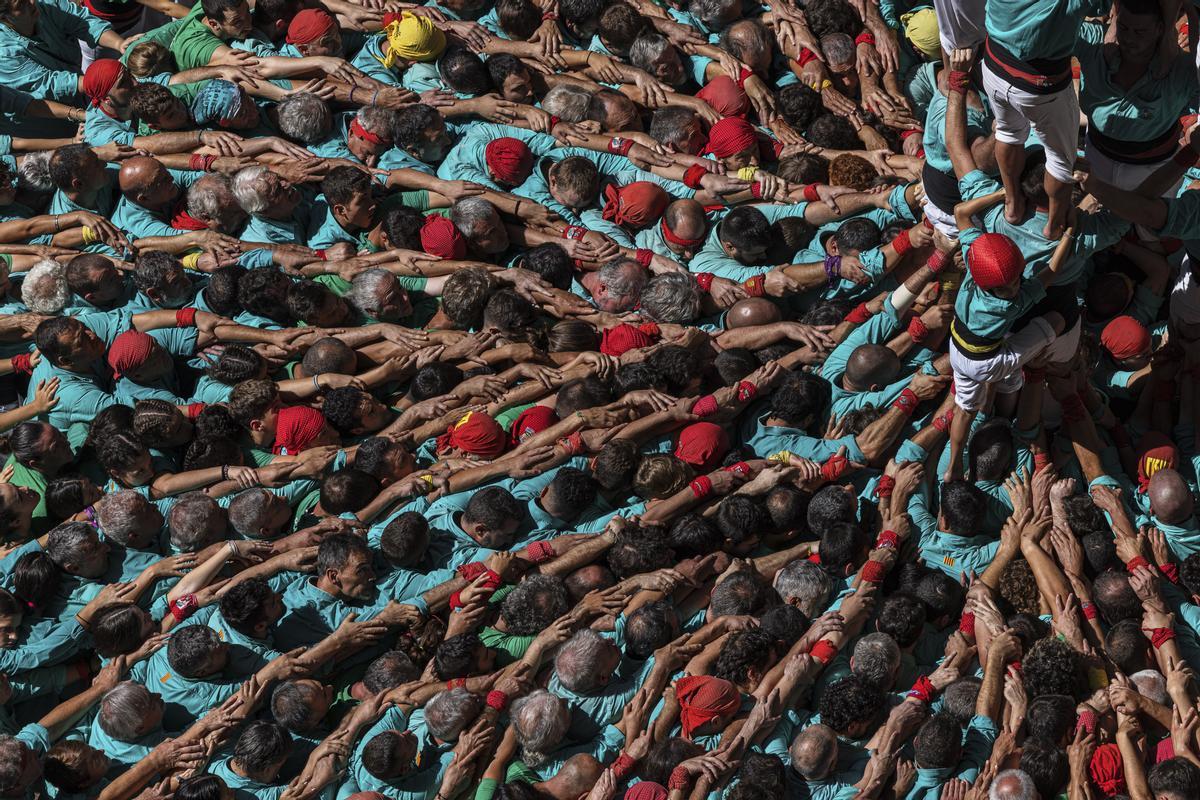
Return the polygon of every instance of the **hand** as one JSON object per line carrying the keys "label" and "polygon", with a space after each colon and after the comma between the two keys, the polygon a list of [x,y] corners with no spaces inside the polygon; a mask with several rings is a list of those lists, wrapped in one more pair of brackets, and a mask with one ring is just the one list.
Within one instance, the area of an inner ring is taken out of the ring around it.
{"label": "hand", "polygon": [[48,412],[56,407],[58,403],[57,391],[60,385],[60,380],[57,376],[47,380],[39,381],[35,390],[34,398],[29,405],[40,415]]}
{"label": "hand", "polygon": [[454,202],[470,197],[480,195],[487,191],[486,187],[470,181],[452,180],[439,180],[434,190],[438,193],[450,199]]}
{"label": "hand", "polygon": [[1052,547],[1065,573],[1069,576],[1083,577],[1083,553],[1081,543],[1068,531],[1056,527],[1051,530],[1050,539]]}
{"label": "hand", "polygon": [[992,639],[988,652],[989,666],[992,661],[998,666],[1015,660],[1020,656],[1021,650],[1020,642],[1015,633],[1010,630],[1007,630]]}
{"label": "hand", "polygon": [[1192,683],[1193,673],[1187,662],[1181,659],[1177,661],[1174,657],[1168,657],[1168,669],[1166,675],[1166,682],[1168,694],[1172,697],[1190,696]]}
{"label": "hand", "polygon": [[973,48],[954,48],[949,54],[949,65],[951,70],[962,72],[970,72],[974,63],[975,54]]}
{"label": "hand", "polygon": [[1019,720],[1025,720],[1027,705],[1027,694],[1021,679],[1014,669],[1010,668],[1005,674],[1003,694],[1006,701],[1012,711],[1012,718],[1014,722],[1014,727],[1019,727]]}
{"label": "hand", "polygon": [[224,156],[230,156],[239,155],[242,151],[242,137],[225,131],[205,131],[200,134],[201,145],[211,147],[217,150],[218,154]]}
{"label": "hand", "polygon": [[949,384],[952,376],[946,375],[928,375],[924,373],[916,373],[907,387],[921,400],[928,400],[939,396]]}
{"label": "hand", "polygon": [[1008,495],[1014,516],[1021,516],[1025,510],[1031,510],[1031,498],[1032,492],[1027,471],[1013,473],[1005,482],[1004,487]]}
{"label": "hand", "polygon": [[1140,695],[1132,686],[1127,677],[1120,673],[1116,673],[1108,687],[1108,694],[1111,705],[1118,713],[1135,717],[1140,708]]}

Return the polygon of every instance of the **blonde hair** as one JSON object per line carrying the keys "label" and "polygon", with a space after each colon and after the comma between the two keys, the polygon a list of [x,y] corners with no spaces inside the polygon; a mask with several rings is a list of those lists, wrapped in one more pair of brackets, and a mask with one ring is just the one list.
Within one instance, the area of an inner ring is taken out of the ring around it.
{"label": "blonde hair", "polygon": [[127,60],[126,67],[135,77],[144,78],[164,72],[171,71],[173,65],[171,61],[171,54],[167,47],[158,42],[148,41],[136,44],[130,51]]}
{"label": "blonde hair", "polygon": [[684,462],[673,456],[665,454],[653,454],[644,457],[639,464],[633,482],[633,487],[640,496],[647,499],[663,499],[671,496],[683,488],[692,477],[691,471]]}

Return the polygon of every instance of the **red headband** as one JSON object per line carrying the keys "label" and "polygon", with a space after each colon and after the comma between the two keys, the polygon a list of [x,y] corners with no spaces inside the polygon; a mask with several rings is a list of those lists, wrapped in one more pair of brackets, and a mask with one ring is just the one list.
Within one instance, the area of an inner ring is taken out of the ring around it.
{"label": "red headband", "polygon": [[682,247],[693,247],[698,246],[703,243],[704,237],[693,239],[688,239],[677,236],[668,227],[664,217],[661,222],[661,231],[664,239],[669,243]]}
{"label": "red headband", "polygon": [[368,131],[356,118],[351,121],[349,128],[350,132],[371,143],[377,145],[391,145],[392,141],[370,131]]}

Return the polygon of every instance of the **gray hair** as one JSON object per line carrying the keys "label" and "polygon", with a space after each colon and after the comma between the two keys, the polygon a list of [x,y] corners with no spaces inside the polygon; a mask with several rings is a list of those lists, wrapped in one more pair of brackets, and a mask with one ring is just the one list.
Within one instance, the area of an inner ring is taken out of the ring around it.
{"label": "gray hair", "polygon": [[818,723],[806,727],[798,733],[789,748],[793,766],[806,780],[821,780],[827,777],[828,764],[832,763],[838,748],[838,737],[828,725]]}
{"label": "gray hair", "polygon": [[993,781],[988,791],[988,800],[1035,800],[1039,796],[1032,778],[1026,773],[1019,769],[1009,769],[999,773]]}
{"label": "gray hair", "polygon": [[209,173],[197,180],[187,191],[187,210],[190,215],[200,220],[219,220],[227,208],[236,204],[230,179],[221,173]]}
{"label": "gray hair", "polygon": [[894,682],[896,673],[900,665],[901,653],[898,645],[889,634],[874,632],[866,635],[859,639],[853,650],[852,673],[882,690],[888,690]]}
{"label": "gray hair", "polygon": [[234,197],[243,210],[250,214],[258,214],[265,210],[268,204],[262,192],[261,179],[271,171],[266,166],[258,165],[242,169],[234,177],[232,183],[232,190]]}
{"label": "gray hair", "polygon": [[835,65],[854,64],[856,57],[856,50],[854,42],[848,35],[841,33],[832,33],[821,37],[820,46],[828,64]]}
{"label": "gray hair", "polygon": [[66,522],[50,531],[45,550],[50,557],[60,568],[69,563],[78,563],[86,558],[90,549],[97,543],[98,537],[94,528],[84,522]]}
{"label": "gray hair", "polygon": [[1147,669],[1136,672],[1129,676],[1130,681],[1135,685],[1138,693],[1149,698],[1159,705],[1169,706],[1169,699],[1166,689],[1166,682],[1164,676],[1155,669]]}
{"label": "gray hair", "polygon": [[262,524],[263,516],[267,513],[272,497],[272,492],[262,488],[253,488],[237,494],[230,502],[227,511],[230,525],[237,534],[246,537],[258,538],[258,532]]}
{"label": "gray hair", "polygon": [[370,132],[389,140],[393,139],[393,131],[398,121],[396,111],[380,106],[366,106],[361,108],[357,115],[357,120],[361,126]]}
{"label": "gray hair", "polygon": [[700,316],[702,299],[697,283],[689,273],[667,272],[650,278],[641,295],[642,310],[655,321],[660,323],[685,324],[692,322]]}
{"label": "gray hair", "polygon": [[22,782],[24,768],[24,757],[26,752],[31,752],[27,745],[20,740],[10,735],[0,735],[0,795],[9,796],[14,796],[27,787]]}
{"label": "gray hair", "polygon": [[105,536],[123,545],[127,545],[139,527],[143,516],[150,507],[149,500],[135,490],[121,490],[104,496],[94,506],[98,523]]}
{"label": "gray hair", "polygon": [[815,618],[826,606],[826,602],[832,588],[832,580],[828,574],[815,564],[803,559],[799,559],[788,564],[777,573],[775,581],[775,588],[784,601],[789,603],[794,599],[798,608],[811,618]]}
{"label": "gray hair", "polygon": [[585,90],[572,85],[559,85],[549,90],[543,98],[542,107],[546,112],[558,117],[565,122],[574,123],[581,122],[586,119],[588,107],[591,99],[591,94]]}
{"label": "gray hair", "polygon": [[555,668],[559,681],[572,692],[585,693],[595,688],[600,678],[599,666],[604,654],[612,644],[590,628],[577,631],[562,647],[555,658]]}
{"label": "gray hair", "polygon": [[21,285],[21,295],[23,303],[34,313],[49,315],[57,315],[67,306],[71,295],[64,266],[53,259],[44,259],[39,261],[26,273]]}
{"label": "gray hair", "polygon": [[18,188],[41,194],[48,194],[54,191],[56,187],[51,179],[49,166],[53,151],[39,151],[28,153],[20,163],[17,170]]}
{"label": "gray hair", "polygon": [[629,60],[632,65],[653,75],[655,62],[662,57],[670,45],[666,38],[656,33],[651,32],[639,36],[632,44],[629,51]]}
{"label": "gray hair", "polygon": [[380,297],[396,282],[396,277],[390,272],[381,268],[373,268],[362,272],[355,276],[345,294],[345,299],[361,313],[368,316],[376,317],[381,309]]}
{"label": "gray hair", "polygon": [[629,299],[631,308],[640,297],[647,281],[647,271],[636,261],[622,257],[618,257],[602,266],[598,273],[598,278],[607,288],[611,296]]}
{"label": "gray hair", "polygon": [[723,17],[727,16],[735,4],[740,6],[742,0],[691,0],[689,7],[690,13],[711,29],[720,25]]}
{"label": "gray hair", "polygon": [[468,197],[455,202],[450,210],[450,219],[463,235],[469,237],[473,235],[476,224],[493,220],[498,215],[495,207],[487,200],[477,197]]}
{"label": "gray hair", "polygon": [[[745,61],[748,50],[770,50],[770,36],[767,30],[759,21],[751,19],[742,19],[732,24],[722,32],[718,46],[739,60]],[[747,41],[746,32],[749,32],[754,41]]]}
{"label": "gray hair", "polygon": [[316,144],[328,137],[332,129],[332,117],[329,107],[323,99],[312,93],[298,93],[285,98],[277,106],[279,128],[287,137],[303,144]]}
{"label": "gray hair", "polygon": [[193,491],[182,495],[171,508],[168,521],[170,541],[173,546],[183,551],[193,551],[208,544],[210,533],[210,526],[218,517],[223,524],[227,522],[225,509],[221,508],[213,498],[201,491]]}
{"label": "gray hair", "polygon": [[947,687],[943,693],[942,700],[942,712],[952,718],[961,726],[965,727],[974,715],[978,694],[982,684],[982,679],[969,675],[956,680]]}
{"label": "gray hair", "polygon": [[430,734],[443,741],[453,741],[479,715],[482,705],[482,698],[462,687],[442,691],[433,697],[425,707],[425,719],[427,728]]}
{"label": "gray hair", "polygon": [[697,116],[691,108],[675,105],[668,105],[656,109],[651,118],[649,132],[650,137],[663,144],[670,144],[682,150],[687,143],[688,133],[688,127]]}
{"label": "gray hair", "polygon": [[144,685],[131,681],[125,681],[118,684],[106,693],[101,701],[98,714],[99,725],[106,733],[119,741],[132,743],[141,735],[141,727],[146,716],[153,710],[155,701],[151,692]]}
{"label": "gray hair", "polygon": [[514,702],[510,715],[522,752],[521,761],[530,767],[535,768],[549,760],[547,754],[555,750],[564,739],[570,724],[570,710],[563,699],[543,689],[538,689]]}

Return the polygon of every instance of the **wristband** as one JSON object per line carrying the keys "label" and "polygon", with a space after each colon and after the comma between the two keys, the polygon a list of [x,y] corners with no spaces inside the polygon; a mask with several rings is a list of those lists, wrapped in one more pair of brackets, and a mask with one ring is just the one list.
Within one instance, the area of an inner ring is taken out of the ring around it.
{"label": "wristband", "polygon": [[632,773],[636,766],[636,760],[622,751],[613,764],[611,768],[617,781],[619,782]]}
{"label": "wristband", "polygon": [[691,408],[690,413],[702,418],[710,416],[716,413],[720,409],[714,396],[710,394],[698,398]]}
{"label": "wristband", "polygon": [[758,394],[758,390],[756,385],[749,381],[744,380],[739,382],[737,389],[737,398],[739,402],[750,402],[757,398]]}
{"label": "wristband", "polygon": [[951,70],[948,75],[948,89],[952,92],[964,93],[969,85],[970,77],[969,73],[961,71]]}
{"label": "wristband", "polygon": [[319,260],[323,261],[327,261],[328,257],[327,250],[323,249],[318,249],[313,252]]}
{"label": "wristband", "polygon": [[1052,462],[1050,455],[1043,451],[1039,451],[1034,454],[1034,472],[1038,473],[1051,466]]}
{"label": "wristband", "polygon": [[819,565],[822,563],[819,553],[814,553],[807,556],[805,560],[811,563]]}
{"label": "wristband", "polygon": [[872,33],[864,30],[855,39],[855,45],[861,45],[865,44],[870,45],[876,45],[876,40]]}
{"label": "wristband", "polygon": [[689,485],[695,499],[703,499],[709,496],[713,489],[712,480],[706,475],[694,479]]}
{"label": "wristband", "polygon": [[465,688],[466,684],[466,678],[454,678],[446,681],[446,689],[451,690],[457,688]]}
{"label": "wristband", "polygon": [[183,308],[176,311],[176,327],[194,327],[197,313],[197,308]]}
{"label": "wristband", "polygon": [[619,137],[614,137],[609,140],[608,148],[609,152],[623,156],[627,156],[635,142],[631,139]]}
{"label": "wristband", "polygon": [[181,265],[186,269],[193,270],[193,271],[197,270],[199,261],[202,254],[198,252],[185,255],[180,258]]}
{"label": "wristband", "polygon": [[955,410],[953,406],[945,412],[934,419],[932,424],[936,430],[943,433],[947,433],[954,416]]}
{"label": "wristband", "polygon": [[762,275],[757,275],[745,281],[742,285],[745,290],[750,297],[761,297],[765,295],[765,277]]}
{"label": "wristband", "polygon": [[1129,573],[1133,573],[1139,568],[1149,568],[1149,564],[1146,558],[1140,555],[1133,557],[1127,564],[1126,568]]}
{"label": "wristband", "polygon": [[586,229],[580,226],[568,225],[564,230],[561,238],[573,240],[582,240],[586,233]]}
{"label": "wristband", "polygon": [[649,268],[654,256],[654,252],[652,250],[645,248],[638,248],[635,252],[635,259],[639,264],[645,268]]}
{"label": "wristband", "polygon": [[899,538],[895,531],[889,529],[881,532],[877,538],[875,545],[875,549],[888,548],[896,548],[899,543]]}
{"label": "wristband", "polygon": [[1153,629],[1142,629],[1150,634],[1151,644],[1156,650],[1161,648],[1164,644],[1176,638],[1176,632],[1171,628],[1157,628]]}
{"label": "wristband", "polygon": [[880,499],[886,499],[891,497],[893,493],[895,485],[895,477],[888,475],[882,475],[876,487],[876,496]]}
{"label": "wristband", "polygon": [[752,198],[758,200],[762,199],[762,184],[757,182],[752,184],[750,190]]}
{"label": "wristband", "polygon": [[11,357],[10,364],[14,374],[18,374],[31,375],[33,369],[31,361],[33,357],[27,353],[22,353]]}
{"label": "wristband", "polygon": [[971,612],[964,611],[961,617],[958,630],[965,635],[974,637],[975,633],[975,615]]}
{"label": "wristband", "polygon": [[1081,610],[1083,617],[1087,620],[1093,620],[1097,618],[1097,610],[1094,604],[1090,602],[1085,602],[1081,604]]}
{"label": "wristband", "polygon": [[952,262],[953,257],[949,254],[936,249],[929,257],[926,262],[926,266],[936,275]]}
{"label": "wristband", "polygon": [[911,389],[905,388],[891,405],[900,410],[910,417],[916,409],[919,403],[919,399]]}
{"label": "wristband", "polygon": [[936,691],[930,680],[927,676],[923,675],[917,678],[913,686],[907,694],[907,697],[917,699],[926,704],[930,704],[934,698]]}
{"label": "wristband", "polygon": [[749,182],[753,181],[758,170],[758,167],[752,166],[748,166],[737,169],[737,178],[744,181]]}
{"label": "wristband", "polygon": [[683,183],[688,187],[692,189],[698,189],[702,188],[701,181],[704,176],[708,174],[708,170],[702,165],[694,164],[685,171],[683,178]]}
{"label": "wristband", "polygon": [[1159,570],[1172,584],[1179,584],[1179,573],[1178,566],[1173,563],[1169,563],[1165,564],[1159,565]]}
{"label": "wristband", "polygon": [[556,556],[553,546],[550,543],[542,541],[533,543],[528,547],[527,551],[530,558],[535,564],[541,564],[553,560]]}
{"label": "wristband", "polygon": [[646,323],[642,323],[637,326],[638,330],[650,337],[655,338],[662,336],[660,326],[654,322],[648,322]]}
{"label": "wristband", "polygon": [[827,89],[831,88],[833,86],[832,81],[828,79],[826,79],[819,81],[815,81],[810,87],[816,92],[820,93]]}
{"label": "wristband", "polygon": [[823,261],[823,265],[829,286],[832,287],[835,282],[840,279],[840,256],[834,256],[830,255],[825,257]]}
{"label": "wristband", "polygon": [[207,404],[202,402],[193,402],[195,403],[188,404],[186,414],[188,420],[193,421],[197,419],[201,413],[207,406]]}
{"label": "wristband", "polygon": [[820,198],[818,189],[819,183],[812,183],[805,186],[803,190],[803,196],[805,201],[810,202],[817,202]]}
{"label": "wristband", "polygon": [[686,790],[690,788],[691,784],[691,776],[685,767],[681,765],[675,767],[670,774],[667,788],[670,790]]}
{"label": "wristband", "polygon": [[542,15],[542,21],[556,21],[558,17],[555,12],[549,11],[551,12],[544,12]]}
{"label": "wristband", "polygon": [[740,476],[750,476],[750,468],[748,464],[742,460],[732,465],[724,467],[722,471],[731,472]]}
{"label": "wristband", "polygon": [[93,229],[89,226],[86,225],[81,227],[82,243],[86,246],[95,243],[98,239],[98,237]]}
{"label": "wristband", "polygon": [[490,690],[486,697],[486,705],[491,708],[502,711],[507,707],[509,698],[504,692],[497,690]]}
{"label": "wristband", "polygon": [[747,80],[755,74],[752,71],[744,67],[739,70],[739,72],[735,82],[738,88],[744,88],[744,85]]}
{"label": "wristband", "polygon": [[451,595],[448,601],[448,605],[451,611],[457,611],[465,607],[465,605],[462,601],[460,591],[454,591]]}
{"label": "wristband", "polygon": [[844,475],[850,466],[849,460],[845,455],[835,455],[831,456],[822,464],[820,469],[822,478],[829,483],[837,480]]}
{"label": "wristband", "polygon": [[552,115],[550,117],[550,131],[552,132],[555,127],[562,121],[560,117]]}
{"label": "wristband", "polygon": [[176,600],[169,606],[170,612],[177,622],[182,622],[192,615],[198,608],[198,600],[196,594],[186,594]]}
{"label": "wristband", "polygon": [[715,276],[713,273],[709,273],[698,273],[694,275],[697,284],[701,292],[705,293],[709,293]]}
{"label": "wristband", "polygon": [[813,645],[809,653],[813,657],[824,664],[828,664],[837,654],[837,648],[828,640],[822,639]]}
{"label": "wristband", "polygon": [[481,575],[485,573],[488,568],[481,562],[471,562],[459,566],[456,570],[457,575],[468,582],[472,582]]}
{"label": "wristband", "polygon": [[873,315],[867,306],[866,302],[862,302],[844,316],[844,321],[857,325],[867,322]]}
{"label": "wristband", "polygon": [[1090,734],[1094,733],[1097,723],[1097,716],[1095,712],[1090,710],[1086,710],[1078,714],[1076,730],[1083,730]]}
{"label": "wristband", "polygon": [[897,235],[892,241],[892,246],[898,255],[902,257],[912,250],[913,246],[909,230],[904,230]]}
{"label": "wristband", "polygon": [[915,316],[910,319],[907,331],[913,343],[918,345],[923,344],[928,337],[930,332],[928,328],[919,316]]}
{"label": "wristband", "polygon": [[556,444],[563,448],[567,455],[572,456],[579,454],[585,449],[581,431],[577,431],[571,435],[558,440]]}
{"label": "wristband", "polygon": [[815,60],[817,59],[816,54],[807,48],[802,48],[798,56],[795,60],[795,63],[801,67],[805,66]]}
{"label": "wristband", "polygon": [[861,572],[861,577],[862,581],[876,584],[882,582],[887,572],[887,568],[882,562],[870,560],[865,563]]}
{"label": "wristband", "polygon": [[[919,128],[911,128],[904,131],[900,132],[900,137],[902,141],[907,139],[915,135],[923,135],[923,130]],[[927,218],[923,223],[928,227],[932,227]]]}

